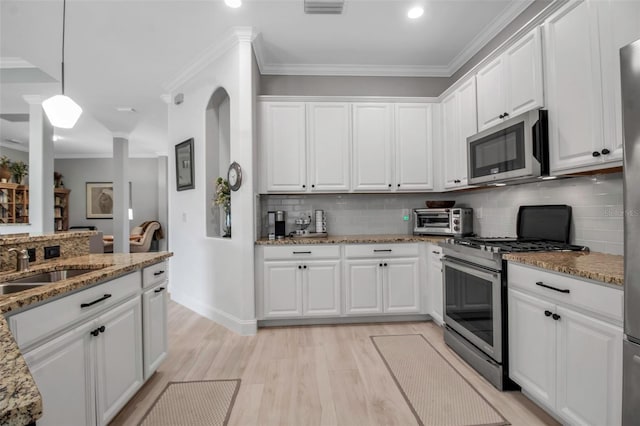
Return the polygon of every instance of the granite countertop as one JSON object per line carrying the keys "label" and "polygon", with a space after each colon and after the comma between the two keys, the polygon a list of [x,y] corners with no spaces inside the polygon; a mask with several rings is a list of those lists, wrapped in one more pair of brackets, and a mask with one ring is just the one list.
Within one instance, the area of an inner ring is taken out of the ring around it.
{"label": "granite countertop", "polygon": [[51,239],[59,240],[71,238],[86,237],[90,237],[98,234],[98,231],[85,230],[83,231],[66,231],[51,233],[30,233],[8,234],[0,235],[0,246],[7,245],[12,245],[29,242],[48,241],[53,240]]}
{"label": "granite countertop", "polygon": [[0,274],[0,283],[36,273],[65,269],[96,269],[96,271],[32,289],[7,295],[0,295],[0,425],[25,425],[33,422],[42,416],[42,400],[39,392],[11,332],[3,314],[30,306],[71,291],[92,285],[159,262],[174,255],[168,251],[158,253],[108,254],[93,254],[66,259],[50,261],[36,266],[27,272]]}
{"label": "granite countertop", "polygon": [[503,255],[504,259],[549,270],[572,275],[622,287],[624,282],[624,257],[621,255],[617,255],[594,252],[587,253],[583,252],[537,252],[533,253],[512,253]]}
{"label": "granite countertop", "polygon": [[332,235],[322,238],[294,238],[290,237],[280,240],[270,240],[266,238],[261,238],[256,241],[256,245],[302,245],[325,244],[362,244],[385,243],[401,243],[426,242],[437,243],[444,240],[447,236],[412,235],[408,234],[382,234],[378,235]]}

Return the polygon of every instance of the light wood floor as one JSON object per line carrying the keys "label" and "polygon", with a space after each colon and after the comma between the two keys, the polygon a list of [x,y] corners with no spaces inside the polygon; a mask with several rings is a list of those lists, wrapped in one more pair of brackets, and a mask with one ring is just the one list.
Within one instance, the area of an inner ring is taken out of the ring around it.
{"label": "light wood floor", "polygon": [[499,392],[462,361],[444,343],[441,328],[430,322],[388,324],[292,327],[260,329],[256,336],[240,336],[213,322],[171,301],[169,308],[169,355],[157,372],[115,418],[111,425],[132,425],[138,423],[169,381],[178,381],[239,378],[243,381],[230,418],[230,425],[415,425],[415,419],[368,336],[387,334],[423,334],[512,425],[528,425],[558,424],[519,392]]}

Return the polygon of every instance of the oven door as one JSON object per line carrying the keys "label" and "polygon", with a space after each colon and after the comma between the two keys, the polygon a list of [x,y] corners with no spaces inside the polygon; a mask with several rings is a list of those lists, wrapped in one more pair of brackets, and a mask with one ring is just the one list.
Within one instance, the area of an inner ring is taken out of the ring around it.
{"label": "oven door", "polygon": [[502,364],[502,316],[501,273],[499,272],[446,256],[442,259],[443,265],[444,299],[444,322],[478,348],[484,352],[497,362]]}

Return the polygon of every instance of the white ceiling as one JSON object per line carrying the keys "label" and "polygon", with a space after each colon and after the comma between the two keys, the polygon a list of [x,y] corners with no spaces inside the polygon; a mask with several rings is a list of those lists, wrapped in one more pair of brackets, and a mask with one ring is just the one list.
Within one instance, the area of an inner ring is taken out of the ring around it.
{"label": "white ceiling", "polygon": [[[343,15],[304,15],[303,0],[246,0],[240,9],[230,9],[220,0],[67,0],[65,69],[66,91],[85,111],[75,129],[66,131],[55,129],[61,139],[55,143],[56,157],[93,156],[111,156],[112,133],[129,135],[131,156],[145,156],[167,151],[167,107],[160,97],[167,92],[167,85],[234,26],[251,26],[259,34],[256,52],[262,74],[352,75],[450,76],[533,0],[346,0]],[[0,10],[0,114],[28,112],[23,95],[41,94],[46,97],[59,91],[61,48],[62,0],[1,0]],[[7,139],[28,140],[27,123],[13,123],[0,119],[0,145]],[[425,7],[425,16],[416,20],[406,19],[407,10],[417,2]],[[116,107],[135,107],[134,113],[117,112]]]}

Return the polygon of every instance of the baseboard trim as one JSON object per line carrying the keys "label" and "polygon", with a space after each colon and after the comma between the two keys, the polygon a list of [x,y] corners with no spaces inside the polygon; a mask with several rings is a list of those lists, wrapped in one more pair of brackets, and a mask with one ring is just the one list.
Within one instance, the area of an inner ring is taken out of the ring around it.
{"label": "baseboard trim", "polygon": [[361,317],[345,317],[323,318],[308,318],[286,319],[280,319],[258,320],[256,325],[259,327],[290,326],[307,325],[328,325],[351,324],[370,323],[393,322],[404,322],[427,321],[432,319],[430,315],[424,314],[414,314],[410,315],[371,316]]}
{"label": "baseboard trim", "polygon": [[257,320],[241,320],[233,315],[205,304],[198,300],[187,295],[179,293],[174,290],[170,294],[171,299],[177,303],[209,319],[218,323],[240,335],[255,335],[257,332]]}

